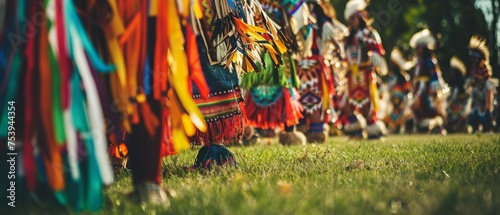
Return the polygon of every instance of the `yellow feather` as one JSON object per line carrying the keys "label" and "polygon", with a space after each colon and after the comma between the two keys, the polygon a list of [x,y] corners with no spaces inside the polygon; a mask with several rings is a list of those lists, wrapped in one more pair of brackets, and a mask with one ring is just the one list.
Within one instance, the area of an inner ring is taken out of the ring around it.
{"label": "yellow feather", "polygon": [[273,46],[269,44],[263,44],[264,47],[269,51],[270,55],[277,55],[277,53]]}
{"label": "yellow feather", "polygon": [[167,94],[169,98],[169,109],[171,117],[172,133],[173,145],[175,150],[178,151],[189,148],[189,143],[187,139],[185,130],[184,129],[183,124],[181,120],[181,114],[182,116],[180,104],[177,98],[173,89],[169,89],[168,94]]}
{"label": "yellow feather", "polygon": [[226,61],[226,63],[225,68],[229,68],[229,67],[233,61],[229,60],[232,58],[230,56]]}
{"label": "yellow feather", "polygon": [[237,53],[239,52],[234,52],[230,58],[231,60],[231,62],[236,62],[238,58],[238,57]]}
{"label": "yellow feather", "polygon": [[170,51],[173,58],[172,65],[175,61],[176,68],[171,70],[172,76],[169,81],[175,90],[180,101],[192,120],[196,120],[195,126],[202,130],[206,129],[206,125],[204,122],[204,118],[193,99],[188,90],[188,81],[189,79],[187,58],[183,47],[184,41],[183,33],[180,25],[180,21],[177,15],[175,1],[168,1],[168,5],[167,10],[169,15],[168,24]]}
{"label": "yellow feather", "polygon": [[370,84],[371,96],[371,98],[373,102],[374,111],[378,111],[379,110],[378,99],[377,94],[378,96],[378,92],[376,84],[373,80]]}
{"label": "yellow feather", "polygon": [[192,136],[196,133],[196,129],[192,122],[190,118],[187,114],[182,114],[181,118],[184,129],[187,135],[188,136]]}
{"label": "yellow feather", "polygon": [[177,152],[178,151],[188,149],[190,145],[187,137],[182,129],[174,129],[172,133],[173,133],[172,137],[173,141],[173,145]]}
{"label": "yellow feather", "polygon": [[275,40],[275,43],[279,50],[280,54],[284,54],[288,49],[287,48],[283,43],[281,40],[277,40],[276,42]]}
{"label": "yellow feather", "polygon": [[276,56],[277,55],[271,54],[270,55],[275,65],[279,64],[278,63],[278,60]]}
{"label": "yellow feather", "polygon": [[196,17],[196,18],[201,19],[203,16],[202,10],[201,9],[200,2],[196,0],[192,2],[194,2],[193,8],[194,12],[194,13]]}
{"label": "yellow feather", "polygon": [[[322,85],[323,89],[323,106],[324,110],[327,110],[329,107],[329,103],[330,99],[328,91],[328,87],[326,83],[324,81]],[[326,80],[326,77],[322,78],[325,80]],[[324,77],[324,74],[323,75]]]}

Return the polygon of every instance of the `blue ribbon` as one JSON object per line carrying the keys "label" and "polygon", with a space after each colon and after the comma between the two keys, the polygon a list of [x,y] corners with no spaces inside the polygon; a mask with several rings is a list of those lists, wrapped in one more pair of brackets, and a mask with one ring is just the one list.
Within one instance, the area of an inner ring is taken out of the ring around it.
{"label": "blue ribbon", "polygon": [[[77,31],[81,40],[82,44],[91,63],[95,69],[101,72],[105,73],[114,72],[116,69],[114,65],[109,65],[102,61],[100,57],[95,49],[92,44],[84,28],[81,23],[74,6],[72,0],[67,0],[65,6],[65,14],[68,21],[66,25],[67,29],[71,28],[71,24],[73,24]],[[71,37],[69,37],[69,41],[71,41]],[[73,55],[69,55],[73,58]],[[70,44],[72,43],[67,43]]]}

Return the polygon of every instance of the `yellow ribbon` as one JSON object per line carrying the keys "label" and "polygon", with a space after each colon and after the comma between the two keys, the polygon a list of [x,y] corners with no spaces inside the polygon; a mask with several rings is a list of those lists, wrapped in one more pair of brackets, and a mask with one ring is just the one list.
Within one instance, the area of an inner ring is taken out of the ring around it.
{"label": "yellow ribbon", "polygon": [[123,53],[119,45],[118,36],[124,33],[125,30],[123,22],[118,14],[116,0],[108,0],[112,10],[112,13],[115,14],[109,24],[105,29],[106,39],[112,60],[117,69],[115,74],[112,74],[110,78],[111,85],[113,97],[116,99],[118,99],[119,105],[125,104],[125,108],[119,108],[123,116],[123,125],[126,131],[130,132],[131,130],[130,123],[128,119],[128,115],[132,112],[132,107],[128,100],[130,93],[126,83],[126,68]]}
{"label": "yellow ribbon", "polygon": [[[378,111],[379,107],[378,102],[378,90],[376,84],[376,80],[371,77],[370,78],[370,95],[373,103],[373,107],[375,111]],[[369,74],[370,76],[373,74]]]}
{"label": "yellow ribbon", "polygon": [[359,69],[357,63],[355,63],[351,65],[351,71],[352,73],[356,78],[359,74]]}
{"label": "yellow ribbon", "polygon": [[169,90],[168,95],[171,104],[173,137],[174,148],[177,150],[190,147],[186,134],[190,136],[194,134],[195,130],[194,127],[197,127],[200,131],[204,132],[208,129],[203,116],[188,90],[189,73],[188,62],[185,50],[184,49],[185,39],[182,30],[181,21],[177,9],[175,1],[167,1],[165,9],[168,15],[167,24],[167,30],[169,33],[168,39],[169,43],[168,61],[170,68],[168,75],[168,80],[173,89]]}

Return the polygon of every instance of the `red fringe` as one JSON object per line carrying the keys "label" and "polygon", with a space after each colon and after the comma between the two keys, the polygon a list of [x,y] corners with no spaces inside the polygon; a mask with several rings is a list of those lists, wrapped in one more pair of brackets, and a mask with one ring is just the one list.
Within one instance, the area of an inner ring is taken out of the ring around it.
{"label": "red fringe", "polygon": [[262,106],[257,104],[252,98],[248,92],[246,93],[245,98],[245,105],[244,109],[246,113],[246,117],[245,118],[248,125],[264,129],[272,129],[277,128],[284,129],[285,126],[291,126],[298,123],[299,119],[304,117],[301,113],[300,107],[293,100],[288,89],[285,88],[283,91],[283,95],[273,104],[268,106]]}
{"label": "red fringe", "polygon": [[[206,121],[208,128],[206,132],[201,132],[197,130],[196,134],[191,138],[193,143],[199,145],[204,145],[208,146],[212,143],[219,143],[227,145],[235,141],[239,141],[243,133],[243,129],[245,124],[242,114],[244,113],[235,113],[234,115],[226,118],[220,119],[216,121]],[[240,108],[243,104],[243,102],[240,102]]]}
{"label": "red fringe", "polygon": [[164,157],[177,154],[178,153],[175,149],[173,145],[172,135],[171,130],[172,132],[171,124],[170,113],[169,109],[165,108],[163,108],[162,113],[162,127],[161,148],[161,152],[159,156]]}

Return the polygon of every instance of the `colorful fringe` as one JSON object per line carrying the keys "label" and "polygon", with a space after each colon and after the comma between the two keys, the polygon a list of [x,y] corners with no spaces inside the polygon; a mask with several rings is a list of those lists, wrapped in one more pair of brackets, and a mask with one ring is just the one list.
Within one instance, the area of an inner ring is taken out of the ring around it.
{"label": "colorful fringe", "polygon": [[285,126],[292,126],[298,123],[299,119],[303,117],[301,106],[297,101],[293,99],[292,94],[289,89],[280,87],[272,91],[276,98],[270,103],[266,102],[264,103],[259,93],[253,92],[257,89],[254,88],[247,92],[245,98],[245,103],[246,123],[251,126],[266,129],[272,129],[277,128],[284,129]]}
{"label": "colorful fringe", "polygon": [[[245,89],[250,89],[257,86],[262,85],[268,85],[286,87],[288,88],[292,86],[289,79],[292,78],[289,76],[295,73],[292,69],[294,70],[294,62],[289,60],[286,64],[279,67],[273,66],[272,61],[270,54],[266,52],[263,57],[265,65],[261,65],[259,62],[257,65],[260,71],[259,73],[252,73],[244,74],[241,80],[241,87]],[[283,54],[283,59],[285,56]]]}
{"label": "colorful fringe", "polygon": [[[13,9],[8,16],[12,18],[5,26],[0,37],[5,38],[15,35],[17,40],[2,43],[0,52],[9,56],[9,64],[0,64],[4,73],[2,80],[10,80],[4,85],[7,89],[1,91],[2,97],[16,102],[17,108],[20,112],[18,121],[23,123],[15,127],[19,135],[16,141],[23,144],[23,154],[17,158],[23,163],[22,168],[28,192],[33,193],[39,186],[49,186],[60,205],[70,205],[79,211],[85,209],[94,211],[100,209],[102,202],[102,186],[113,183],[114,177],[107,155],[107,144],[105,122],[105,115],[109,120],[115,117],[106,109],[101,107],[109,100],[103,90],[103,83],[95,80],[101,76],[96,72],[107,73],[115,68],[103,62],[92,45],[74,6],[72,1],[53,0],[45,1],[9,1],[7,8]],[[23,33],[15,30],[20,28],[14,26],[35,20],[34,15],[41,15],[36,18],[44,25],[36,26],[38,31],[34,36],[25,38]],[[26,87],[23,92],[17,90],[21,84]],[[69,167],[69,171],[65,172],[63,167]],[[27,53],[23,57],[17,53]],[[7,134],[0,133],[1,138]],[[112,134],[116,131],[107,130]]]}
{"label": "colorful fringe", "polygon": [[[76,211],[88,210],[97,211],[103,204],[102,186],[111,184],[115,178],[107,155],[124,156],[127,150],[121,145],[123,130],[131,132],[131,125],[142,123],[150,134],[162,125],[163,155],[176,154],[180,149],[190,148],[187,136],[192,135],[198,130],[207,131],[205,119],[194,102],[191,92],[191,83],[195,84],[201,96],[206,97],[209,92],[200,67],[195,32],[186,21],[191,7],[196,8],[197,4],[190,5],[188,1],[138,1],[118,0],[96,1],[70,0],[21,0],[7,2],[7,19],[0,33],[0,70],[6,72],[1,75],[0,97],[2,102],[15,101],[19,112],[16,130],[19,135],[16,140],[23,143],[22,154],[22,171],[25,175],[28,192],[33,192],[40,186],[48,186],[60,204],[72,206]],[[166,102],[161,118],[156,118],[145,100],[149,96],[159,101]],[[25,25],[34,20],[42,22],[33,34],[19,31]],[[151,36],[156,39],[154,53],[146,53],[146,43]],[[6,137],[7,114],[2,114],[0,137]],[[148,30],[148,25],[156,25],[156,32]],[[155,62],[156,67],[150,69],[147,63]],[[202,17],[200,10],[196,10],[196,17]],[[115,146],[107,150],[110,141]],[[2,106],[0,113],[6,113],[6,109]],[[180,11],[177,2],[186,10]],[[156,15],[156,23],[150,20]],[[20,86],[26,87],[22,92]],[[101,59],[109,60],[110,64]]]}
{"label": "colorful fringe", "polygon": [[207,146],[212,143],[225,144],[229,144],[240,139],[241,134],[242,136],[244,122],[243,121],[242,110],[243,102],[240,89],[237,87],[233,89],[211,93],[207,99],[203,99],[200,95],[193,95],[194,99],[205,117],[207,125],[207,132],[203,132],[197,131],[195,135],[191,138],[191,142],[195,144],[205,145]]}
{"label": "colorful fringe", "polygon": [[[256,71],[256,62],[262,62],[263,51],[269,52],[273,67],[278,67],[283,63],[280,57],[286,50],[284,37],[276,24],[263,13],[260,5],[255,0],[245,1],[173,1],[149,0],[139,1],[117,0],[96,1],[74,0],[17,0],[7,2],[5,23],[0,34],[0,67],[2,72],[0,92],[2,102],[13,101],[20,105],[22,128],[16,128],[22,136],[17,139],[23,142],[23,153],[22,162],[29,192],[33,192],[38,184],[48,184],[61,205],[70,205],[78,211],[87,210],[96,211],[102,206],[102,186],[113,183],[114,177],[108,154],[121,155],[125,150],[120,145],[123,131],[132,132],[132,126],[141,123],[152,137],[157,129],[162,131],[163,155],[174,154],[183,149],[189,148],[188,136],[193,136],[205,144],[216,142],[229,142],[239,138],[243,127],[241,94],[235,85],[239,82],[235,77],[228,78],[233,91],[226,92],[208,86],[204,77],[218,69],[226,69],[223,75],[211,79],[211,83],[218,85],[213,80],[226,80],[226,75],[234,71],[238,73]],[[147,101],[149,97],[164,104],[160,118],[154,115]],[[44,21],[33,36],[22,31],[31,20]],[[1,110],[0,138],[6,137],[7,113],[5,105]],[[263,27],[256,27],[251,15],[255,12],[262,13]],[[208,57],[211,64],[219,67],[212,71],[203,61]],[[196,104],[191,90],[196,90],[196,99],[202,110]],[[203,39],[202,47],[196,37],[199,32]],[[151,40],[155,45],[155,49],[146,49]],[[106,149],[110,142],[115,145],[110,152]],[[61,167],[69,166],[69,175]],[[9,36],[11,32],[16,36],[13,41]],[[20,91],[21,84],[27,88]]]}
{"label": "colorful fringe", "polygon": [[[196,27],[200,34],[198,41],[201,56],[200,60],[202,69],[212,94],[204,99],[195,93],[198,89],[194,88],[196,102],[205,116],[208,127],[208,133],[197,132],[195,136],[191,139],[193,143],[208,145],[212,143],[227,144],[239,140],[243,130],[243,123],[244,111],[241,93],[238,86],[238,78],[249,72],[260,71],[264,74],[273,74],[265,77],[265,81],[286,85],[288,81],[285,77],[272,72],[275,68],[279,68],[283,63],[281,56],[286,50],[285,44],[289,44],[277,25],[264,13],[260,4],[256,0],[244,1],[224,1],[202,0],[201,6],[205,16],[197,20]],[[257,80],[264,76],[254,75],[249,75],[240,82],[246,87],[255,84]]]}
{"label": "colorful fringe", "polygon": [[264,129],[284,128],[286,126],[291,126],[296,123],[298,123],[298,119],[303,117],[301,113],[302,109],[300,103],[297,102],[297,94],[292,96],[292,85],[298,83],[294,65],[295,63],[288,54],[282,56],[286,64],[278,68],[273,67],[270,56],[267,52],[264,57],[264,62],[267,65],[258,73],[253,73],[245,74],[242,78],[241,84],[242,88],[248,89],[245,98],[245,105],[246,121],[248,125]]}
{"label": "colorful fringe", "polygon": [[[257,0],[243,1],[227,1],[201,0],[201,8],[204,12],[204,18],[198,19],[196,25],[200,32],[204,46],[208,53],[208,59],[211,65],[219,65],[235,71],[239,74],[256,71],[259,71],[256,63],[263,63],[261,58],[263,50],[268,51],[271,55],[275,66],[282,65],[279,56],[285,52],[284,37],[278,27],[266,14],[262,12],[262,8]],[[257,27],[254,18],[250,15],[256,13],[262,16],[262,20],[266,22],[263,27]]]}

